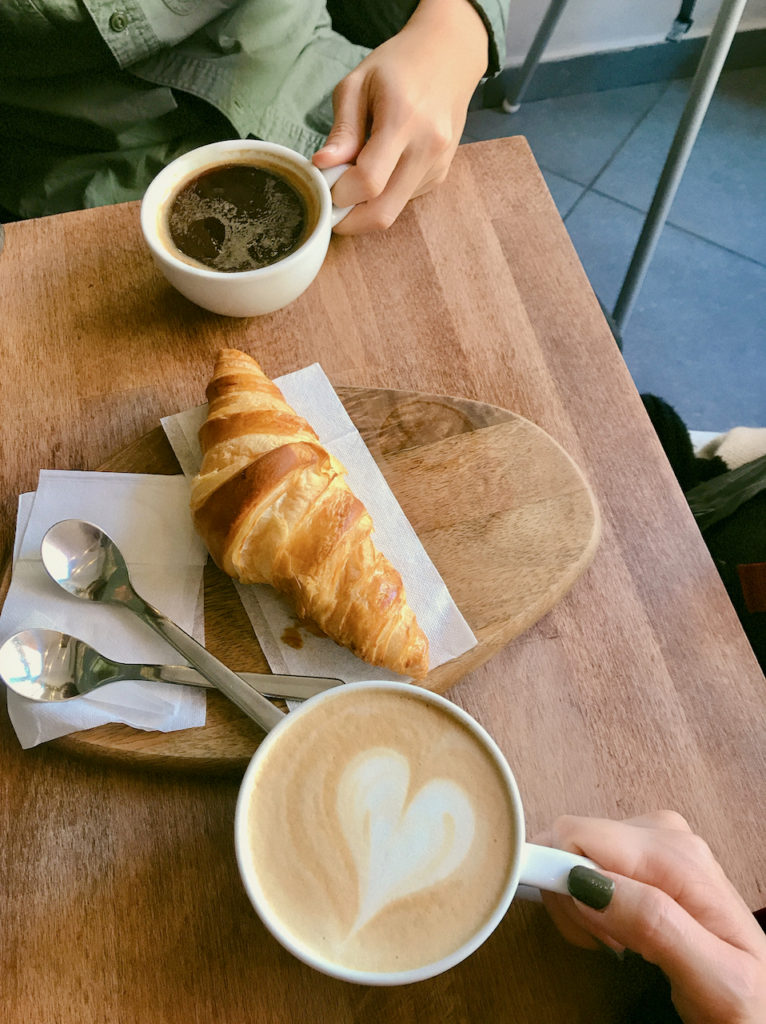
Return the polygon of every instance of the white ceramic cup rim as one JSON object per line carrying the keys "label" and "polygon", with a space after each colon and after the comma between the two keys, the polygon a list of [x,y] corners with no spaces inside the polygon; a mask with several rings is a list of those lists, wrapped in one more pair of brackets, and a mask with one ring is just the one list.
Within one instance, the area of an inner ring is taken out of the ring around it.
{"label": "white ceramic cup rim", "polygon": [[[282,145],[258,140],[226,140],[205,145],[183,154],[164,167],[146,188],[140,210],[140,219],[143,235],[154,256],[159,260],[175,267],[192,277],[210,281],[227,280],[246,281],[256,279],[263,280],[289,270],[290,266],[302,260],[305,249],[319,236],[330,231],[332,220],[332,198],[328,181],[324,174],[302,155]],[[276,167],[280,160],[290,163],[315,190],[319,203],[319,215],[313,228],[295,251],[269,265],[244,271],[226,272],[205,267],[179,257],[161,239],[159,233],[160,212],[175,194],[180,184],[194,175],[195,171],[201,171],[217,163],[233,162],[244,163],[260,154],[275,157]]]}
{"label": "white ceramic cup rim", "polygon": [[[366,985],[386,986],[407,984],[431,978],[448,970],[465,959],[481,946],[497,927],[509,908],[519,884],[525,844],[525,832],[522,802],[516,782],[506,759],[493,739],[479,723],[454,703],[439,695],[413,684],[371,680],[331,689],[311,698],[295,711],[290,712],[263,740],[250,761],[239,791],[235,816],[235,848],[240,874],[248,896],[260,919],[273,936],[298,959],[320,972],[341,980]],[[348,968],[328,961],[295,941],[281,925],[277,914],[273,913],[267,901],[263,899],[253,871],[248,822],[250,796],[259,764],[295,721],[312,711],[319,704],[341,698],[349,690],[381,690],[404,693],[442,708],[464,725],[476,737],[491,756],[507,788],[512,809],[514,838],[510,873],[493,912],[473,936],[450,954],[434,962],[402,971],[366,971]]]}

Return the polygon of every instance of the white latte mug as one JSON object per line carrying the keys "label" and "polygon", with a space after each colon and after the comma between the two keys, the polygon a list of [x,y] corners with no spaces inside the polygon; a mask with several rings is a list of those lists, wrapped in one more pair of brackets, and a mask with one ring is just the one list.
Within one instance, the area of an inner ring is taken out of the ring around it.
{"label": "white latte mug", "polygon": [[[332,229],[351,209],[334,207],[330,189],[347,167],[347,163],[322,172],[302,155],[284,146],[256,140],[228,140],[210,144],[188,152],[167,165],[150,183],[142,200],[140,218],[142,232],[157,267],[178,291],[200,307],[219,314],[235,317],[247,317],[276,311],[298,298],[314,280],[326,256]],[[194,260],[175,246],[169,232],[168,221],[171,206],[181,190],[196,178],[210,170],[239,163],[264,168],[289,181],[303,199],[307,213],[306,229],[297,248],[275,262],[255,268],[230,272],[214,269]]]}
{"label": "white latte mug", "polygon": [[573,854],[528,843],[525,839],[523,806],[513,774],[497,744],[474,719],[447,699],[409,683],[365,682],[333,688],[309,700],[272,729],[254,754],[241,784],[235,816],[235,848],[243,885],[262,923],[285,948],[307,965],[338,979],[366,985],[401,985],[427,979],[450,969],[474,952],[498,926],[515,895],[538,895],[540,889],[567,894],[568,873],[576,864],[596,868],[591,861]]}

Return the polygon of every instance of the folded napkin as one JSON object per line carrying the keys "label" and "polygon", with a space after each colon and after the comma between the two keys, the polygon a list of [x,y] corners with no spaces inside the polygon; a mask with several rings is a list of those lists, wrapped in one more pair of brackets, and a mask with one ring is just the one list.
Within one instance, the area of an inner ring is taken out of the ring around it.
{"label": "folded napkin", "polygon": [[[348,484],[368,509],[373,519],[375,544],[399,571],[405,584],[408,601],[429,640],[431,669],[441,665],[476,645],[476,640],[363,441],[320,366],[315,364],[275,380],[289,404],[311,424],[324,446],[346,466]],[[331,676],[349,682],[367,679],[401,679],[397,674],[365,663],[333,641],[300,628],[291,604],[269,585],[235,585],[272,672]],[[202,460],[197,433],[206,416],[206,405],[161,420],[164,429],[186,476],[197,474]],[[298,630],[300,646],[294,645]]]}
{"label": "folded napkin", "polygon": [[[56,629],[84,640],[108,657],[122,662],[185,664],[183,657],[126,609],[84,601],[67,594],[48,577],[40,559],[40,543],[49,526],[65,518],[81,518],[97,524],[117,543],[124,555],[137,592],[202,643],[204,639],[203,598],[203,571],[207,554],[192,525],[188,509],[189,487],[185,477],[46,471],[40,473],[37,492],[20,496],[11,584],[0,618],[0,643],[19,630],[37,627]],[[9,716],[24,749],[65,734],[117,721],[144,730],[170,731],[204,725],[206,702],[204,690],[167,683],[138,681],[113,683],[75,701],[40,705],[8,692]]]}

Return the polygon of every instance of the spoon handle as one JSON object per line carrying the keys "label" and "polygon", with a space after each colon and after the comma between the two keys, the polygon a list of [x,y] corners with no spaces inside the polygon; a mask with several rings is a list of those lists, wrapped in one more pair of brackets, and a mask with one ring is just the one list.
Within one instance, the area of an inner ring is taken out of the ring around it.
{"label": "spoon handle", "polygon": [[[341,680],[328,677],[301,676],[239,672],[239,676],[266,697],[304,700],[325,690],[342,684]],[[187,666],[153,665],[151,666],[136,666],[132,679],[136,676],[172,683],[177,683],[209,688],[216,687],[196,670]]]}
{"label": "spoon handle", "polygon": [[125,603],[150,626],[163,637],[230,700],[267,732],[277,725],[284,718],[284,714],[234,672],[229,669],[175,623],[133,592],[135,599]]}

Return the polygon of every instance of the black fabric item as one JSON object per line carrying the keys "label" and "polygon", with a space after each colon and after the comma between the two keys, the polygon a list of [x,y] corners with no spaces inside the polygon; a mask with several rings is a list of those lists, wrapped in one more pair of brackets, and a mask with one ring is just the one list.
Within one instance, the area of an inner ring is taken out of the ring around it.
{"label": "black fabric item", "polygon": [[417,6],[418,0],[397,0],[383,4],[364,4],[360,9],[357,0],[328,0],[326,6],[331,18],[333,29],[352,42],[373,49],[400,31]]}
{"label": "black fabric item", "polygon": [[661,969],[627,948],[624,953],[621,968],[621,984],[628,991],[635,994],[629,1009],[621,1020],[621,1024],[683,1024],[672,1002],[670,982]]}
{"label": "black fabric item", "polygon": [[762,668],[766,671],[766,611],[748,611],[736,566],[766,562],[766,490],[762,490],[753,497],[739,505],[731,515],[718,521],[703,533],[707,545],[756,656]]}
{"label": "black fabric item", "polygon": [[703,459],[695,456],[688,430],[676,411],[664,400],[652,394],[641,394],[641,399],[677,478],[684,492],[701,483],[728,471],[726,464],[717,456],[711,459]]}
{"label": "black fabric item", "polygon": [[673,470],[695,515],[699,515],[701,497],[705,497],[705,527],[702,534],[732,603],[761,667],[766,671],[766,611],[749,611],[746,605],[737,566],[766,562],[766,487],[753,487],[753,472],[763,472],[759,464],[766,464],[763,458],[731,471],[721,458],[703,459],[695,456],[687,428],[674,409],[662,399],[645,393],[641,398]]}
{"label": "black fabric item", "polygon": [[1,206],[0,207],[0,224],[5,223],[9,223],[17,221],[21,219],[20,217],[8,210]]}

